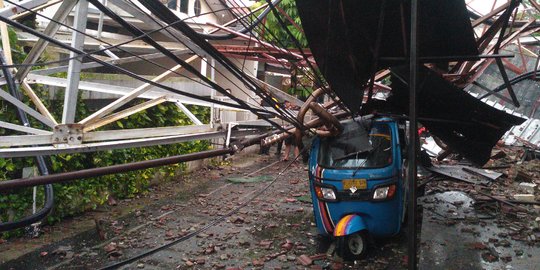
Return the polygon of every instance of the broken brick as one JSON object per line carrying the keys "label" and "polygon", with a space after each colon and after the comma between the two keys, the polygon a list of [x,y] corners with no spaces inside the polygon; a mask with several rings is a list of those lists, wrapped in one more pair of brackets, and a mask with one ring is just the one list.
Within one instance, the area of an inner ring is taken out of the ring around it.
{"label": "broken brick", "polygon": [[483,254],[482,252],[482,257],[484,261],[489,262],[493,262],[498,261],[499,258],[496,256],[495,256],[490,252],[484,252]]}
{"label": "broken brick", "polygon": [[313,262],[311,258],[307,255],[304,254],[304,255],[299,256],[297,259],[297,261],[298,263],[303,265],[304,266],[308,266],[312,264]]}
{"label": "broken brick", "polygon": [[516,194],[513,196],[515,200],[519,201],[534,202],[535,202],[535,196],[532,194]]}
{"label": "broken brick", "polygon": [[264,264],[264,260],[260,259],[256,259],[252,261],[252,265],[255,266],[264,266],[265,262]]}
{"label": "broken brick", "polygon": [[265,249],[270,249],[272,244],[273,244],[273,241],[271,240],[263,240],[259,243],[259,247],[260,246]]}
{"label": "broken brick", "polygon": [[488,249],[486,245],[483,243],[479,242],[475,242],[470,244],[469,243],[470,249],[479,250],[484,250]]}
{"label": "broken brick", "polygon": [[114,242],[112,242],[108,244],[104,247],[105,252],[109,253],[117,249],[117,244]]}
{"label": "broken brick", "polygon": [[310,257],[313,261],[322,260],[326,259],[327,257],[328,256],[324,253],[320,253],[322,254],[319,254],[311,256]]}

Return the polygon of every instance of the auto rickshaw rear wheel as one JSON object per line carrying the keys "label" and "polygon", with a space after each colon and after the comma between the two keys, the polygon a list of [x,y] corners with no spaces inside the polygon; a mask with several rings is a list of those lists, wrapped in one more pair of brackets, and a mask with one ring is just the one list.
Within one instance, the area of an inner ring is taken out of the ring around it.
{"label": "auto rickshaw rear wheel", "polygon": [[356,233],[343,237],[340,247],[342,253],[343,259],[352,261],[363,258],[366,253],[368,243],[367,240],[367,235],[365,231],[361,231]]}

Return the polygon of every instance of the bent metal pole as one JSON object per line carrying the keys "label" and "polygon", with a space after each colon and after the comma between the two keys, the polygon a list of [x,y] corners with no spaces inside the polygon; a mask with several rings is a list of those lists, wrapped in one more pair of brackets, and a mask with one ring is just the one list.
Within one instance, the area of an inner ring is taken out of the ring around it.
{"label": "bent metal pole", "polygon": [[418,0],[411,0],[410,33],[410,49],[409,70],[410,74],[409,95],[409,132],[410,142],[409,147],[408,178],[408,227],[408,270],[414,270],[418,269],[417,258],[417,198],[416,190],[417,186],[417,153],[418,149],[417,116],[417,100],[418,59],[418,34],[417,30],[418,24]]}
{"label": "bent metal pole", "polygon": [[105,167],[88,169],[70,172],[48,175],[4,181],[0,181],[0,192],[18,188],[29,187],[48,184],[65,182],[75,180],[111,174],[144,169],[172,164],[209,158],[233,153],[235,149],[231,148],[226,149],[210,150],[201,152],[175,156],[151,160],[132,163],[116,165]]}

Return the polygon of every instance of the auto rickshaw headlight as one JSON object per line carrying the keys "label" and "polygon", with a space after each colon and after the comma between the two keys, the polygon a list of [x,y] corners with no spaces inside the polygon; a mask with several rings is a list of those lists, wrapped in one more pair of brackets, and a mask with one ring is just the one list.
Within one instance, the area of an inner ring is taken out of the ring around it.
{"label": "auto rickshaw headlight", "polygon": [[333,189],[332,188],[317,186],[315,186],[315,188],[316,194],[319,199],[329,200],[333,200],[332,201],[337,199],[336,195]]}
{"label": "auto rickshaw headlight", "polygon": [[337,198],[335,193],[333,189],[329,188],[321,187],[321,191],[324,199],[329,200],[336,200]]}
{"label": "auto rickshaw headlight", "polygon": [[393,184],[393,185],[386,186],[377,188],[374,192],[373,195],[373,199],[376,200],[390,199],[391,198],[395,195],[396,189],[396,185]]}

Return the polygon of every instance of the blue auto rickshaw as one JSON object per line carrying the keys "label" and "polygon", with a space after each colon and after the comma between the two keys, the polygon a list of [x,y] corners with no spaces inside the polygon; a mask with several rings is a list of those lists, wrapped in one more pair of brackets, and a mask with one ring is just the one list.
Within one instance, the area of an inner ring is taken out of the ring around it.
{"label": "blue auto rickshaw", "polygon": [[406,166],[404,160],[405,155],[401,149],[406,149],[405,140],[404,123],[399,124],[395,119],[385,117],[366,119],[359,118],[342,121],[343,131],[339,136],[322,138],[315,137],[312,144],[309,165],[309,173],[310,187],[316,224],[320,234],[333,237],[337,244],[337,248],[343,258],[355,260],[362,257],[366,252],[368,236],[375,238],[392,236],[398,233],[404,220],[406,201]]}

